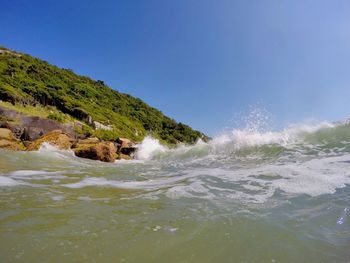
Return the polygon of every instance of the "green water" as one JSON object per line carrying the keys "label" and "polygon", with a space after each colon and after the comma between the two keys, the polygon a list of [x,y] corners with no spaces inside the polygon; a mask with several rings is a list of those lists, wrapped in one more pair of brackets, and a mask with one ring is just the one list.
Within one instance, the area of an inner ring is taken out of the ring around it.
{"label": "green water", "polygon": [[[203,144],[171,150],[154,150],[151,157],[141,161],[119,162],[108,164],[76,158],[69,152],[61,152],[46,146],[38,152],[26,153],[0,152],[0,262],[350,262],[350,220],[349,216],[350,200],[350,157],[346,134],[339,140],[339,128],[330,128],[330,134],[324,132],[295,142],[282,143],[273,141],[284,134],[260,134],[272,139],[236,148],[238,138],[220,139],[213,144]],[[148,144],[156,144],[151,139]],[[325,133],[328,139],[322,139]]]}

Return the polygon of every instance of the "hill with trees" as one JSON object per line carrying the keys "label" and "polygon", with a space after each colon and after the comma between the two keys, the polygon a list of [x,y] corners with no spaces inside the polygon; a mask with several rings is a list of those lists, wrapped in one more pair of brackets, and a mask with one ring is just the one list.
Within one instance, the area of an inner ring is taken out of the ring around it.
{"label": "hill with trees", "polygon": [[208,140],[207,136],[182,123],[165,116],[162,112],[148,105],[140,99],[119,92],[109,87],[102,80],[94,80],[88,77],[75,74],[71,69],[62,69],[47,62],[29,55],[13,51],[2,47],[0,51],[0,100],[14,108],[30,114],[40,110],[44,117],[61,122],[71,122],[78,121],[82,125],[75,127],[78,132],[83,133],[107,140],[111,140],[121,137],[126,137],[136,141],[142,140],[145,136],[150,135],[168,144],[175,144],[180,142],[190,144],[194,143],[199,139]]}

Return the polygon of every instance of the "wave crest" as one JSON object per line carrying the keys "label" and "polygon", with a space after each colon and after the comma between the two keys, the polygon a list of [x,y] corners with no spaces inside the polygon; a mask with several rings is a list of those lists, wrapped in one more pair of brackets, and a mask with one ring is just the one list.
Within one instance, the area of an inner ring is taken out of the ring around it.
{"label": "wave crest", "polygon": [[254,154],[264,154],[268,155],[283,151],[283,149],[298,151],[323,145],[327,147],[338,147],[343,146],[335,143],[342,142],[349,145],[350,151],[350,124],[346,122],[338,123],[321,122],[317,124],[311,125],[304,124],[294,125],[280,131],[264,131],[262,132],[257,129],[245,128],[247,129],[234,129],[230,132],[225,133],[215,137],[207,143],[199,141],[194,145],[190,146],[182,144],[173,149],[161,145],[158,140],[150,137],[146,137],[139,146],[139,148],[136,154],[136,158],[142,160],[149,160],[182,157],[188,158],[201,157],[205,155],[224,156],[230,157]]}

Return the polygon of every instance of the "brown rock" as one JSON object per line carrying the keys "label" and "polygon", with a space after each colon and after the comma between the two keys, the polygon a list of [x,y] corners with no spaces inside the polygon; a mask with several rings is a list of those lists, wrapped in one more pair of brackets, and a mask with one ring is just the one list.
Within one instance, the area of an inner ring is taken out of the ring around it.
{"label": "brown rock", "polygon": [[19,141],[11,141],[3,139],[0,139],[0,149],[5,149],[9,150],[18,151],[25,150],[25,146]]}
{"label": "brown rock", "polygon": [[119,153],[117,157],[117,159],[131,160],[132,159],[131,156],[125,154]]}
{"label": "brown rock", "polygon": [[29,141],[33,141],[38,139],[45,134],[42,128],[38,127],[32,127],[28,126],[30,127],[24,127],[22,132],[20,136],[21,141],[22,140]]}
{"label": "brown rock", "polygon": [[25,146],[23,145],[21,141],[17,140],[14,135],[10,129],[2,128],[0,128],[0,148],[4,149],[13,150],[25,150]]}
{"label": "brown rock", "polygon": [[97,142],[99,143],[91,144],[79,144],[75,145],[77,146],[74,150],[75,155],[79,157],[95,160],[99,160],[105,162],[111,162],[115,161],[116,155],[116,149],[113,143],[109,142]]}
{"label": "brown rock", "polygon": [[119,143],[121,148],[125,147],[129,147],[133,145],[133,143],[131,142],[132,141],[126,138],[118,138],[117,141],[117,143]]}
{"label": "brown rock", "polygon": [[13,140],[15,140],[15,137],[11,130],[6,128],[0,128],[0,139],[4,139],[12,141]]}
{"label": "brown rock", "polygon": [[97,138],[95,137],[91,137],[89,138],[83,139],[78,141],[77,144],[77,145],[88,144],[95,144],[100,142],[101,141]]}
{"label": "brown rock", "polygon": [[59,148],[60,149],[70,149],[71,145],[72,145],[70,137],[66,134],[61,131],[63,130],[55,130],[46,134],[38,139],[34,141],[28,146],[27,150],[31,151],[34,150],[38,150],[43,143],[46,142]]}
{"label": "brown rock", "polygon": [[89,137],[91,138],[82,139],[75,141],[71,147],[73,148],[71,149],[80,148],[84,145],[85,146],[96,144],[102,141],[95,137]]}
{"label": "brown rock", "polygon": [[36,116],[30,116],[2,106],[0,106],[0,126],[8,125],[10,127],[5,127],[12,130],[17,137],[23,141],[33,141],[50,132],[56,130],[61,130],[72,138],[79,135],[74,131],[74,126],[70,123],[60,123],[54,120],[43,118]]}
{"label": "brown rock", "polygon": [[122,155],[127,155],[131,157],[136,151],[138,149],[135,147],[124,147],[120,149],[120,153],[124,154]]}

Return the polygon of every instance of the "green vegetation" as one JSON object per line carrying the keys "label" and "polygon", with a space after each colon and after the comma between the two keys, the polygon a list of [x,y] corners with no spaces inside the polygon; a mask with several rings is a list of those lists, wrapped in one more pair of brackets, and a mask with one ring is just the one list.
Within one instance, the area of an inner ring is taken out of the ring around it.
{"label": "green vegetation", "polygon": [[61,122],[70,122],[74,120],[70,115],[64,114],[56,109],[56,107],[52,106],[46,106],[46,107],[39,104],[35,105],[36,106],[30,105],[26,105],[19,103],[13,104],[9,102],[4,101],[0,101],[0,106],[20,112],[30,116],[39,116],[37,117],[52,119]]}
{"label": "green vegetation", "polygon": [[165,143],[174,144],[178,142],[193,143],[200,138],[207,140],[206,136],[198,131],[193,130],[188,126],[167,117],[158,110],[149,106],[141,100],[114,90],[105,85],[103,81],[96,81],[84,76],[76,75],[72,70],[59,68],[44,61],[25,54],[15,52],[4,48],[0,48],[0,99],[11,103],[14,108],[28,114],[32,114],[62,122],[78,120],[87,124],[92,120],[115,127],[113,131],[99,130],[89,132],[103,139],[112,139],[118,137],[126,137],[138,141],[150,133]]}
{"label": "green vegetation", "polygon": [[47,117],[49,119],[56,120],[54,121],[63,122],[61,123],[65,122],[65,115],[63,113],[57,112],[59,113],[55,112],[50,113]]}
{"label": "green vegetation", "polygon": [[93,132],[93,136],[94,136],[103,140],[109,141],[113,141],[117,139],[118,137],[122,137],[121,136],[118,132],[114,130],[111,131],[109,130],[98,129]]}
{"label": "green vegetation", "polygon": [[0,116],[0,121],[13,122],[14,122],[14,119],[11,118],[6,116]]}
{"label": "green vegetation", "polygon": [[[50,110],[46,107],[39,105],[31,106],[33,105],[24,105],[19,103],[17,104],[12,104],[9,102],[1,101],[0,104],[0,106],[10,109],[15,110],[18,112],[24,113],[24,114],[32,116],[36,116],[44,118],[47,118],[50,113]],[[0,89],[1,91],[1,87]]]}
{"label": "green vegetation", "polygon": [[85,124],[81,125],[75,125],[73,126],[74,130],[77,134],[84,135],[85,135],[89,137],[93,135],[94,131],[91,127]]}

